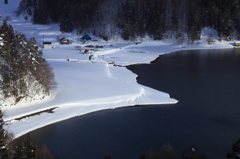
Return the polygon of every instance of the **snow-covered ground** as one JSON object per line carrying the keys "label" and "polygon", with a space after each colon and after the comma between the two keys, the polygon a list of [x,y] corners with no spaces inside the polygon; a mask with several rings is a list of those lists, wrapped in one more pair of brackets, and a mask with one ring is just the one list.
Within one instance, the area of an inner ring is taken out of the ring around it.
{"label": "snow-covered ground", "polygon": [[[16,17],[14,13],[18,6],[20,0],[11,0],[7,6],[0,1],[0,15],[3,17],[10,16],[11,20],[7,22],[11,24],[16,31],[23,32],[29,38],[34,36],[42,48],[43,39],[52,42],[52,49],[43,49],[44,56],[53,69],[59,87],[52,93],[51,97],[41,101],[36,101],[29,103],[23,102],[13,106],[2,107],[4,114],[4,119],[7,124],[6,129],[18,137],[28,132],[43,126],[73,117],[104,109],[111,109],[125,106],[129,106],[151,104],[173,104],[179,102],[173,99],[166,93],[138,84],[136,80],[137,75],[122,66],[143,63],[149,63],[157,58],[159,55],[185,49],[199,49],[222,48],[233,48],[232,44],[228,42],[216,42],[212,45],[208,45],[207,42],[200,41],[196,44],[191,46],[185,45],[175,45],[171,42],[151,41],[146,41],[137,45],[132,42],[121,42],[111,41],[107,42],[100,40],[83,44],[79,41],[79,37],[71,33],[60,33],[58,24],[48,25],[34,25],[29,21],[24,20],[22,17]],[[89,62],[89,55],[84,54],[75,47],[82,48],[87,45],[104,45],[104,47],[92,52],[92,60]],[[55,108],[53,113],[42,113],[39,115],[24,118],[19,121],[14,119],[38,112],[46,110],[51,108]],[[60,45],[56,38],[65,37],[71,40],[73,44],[65,45]],[[214,33],[209,29],[205,28],[203,31],[203,40],[209,34],[208,32]]]}

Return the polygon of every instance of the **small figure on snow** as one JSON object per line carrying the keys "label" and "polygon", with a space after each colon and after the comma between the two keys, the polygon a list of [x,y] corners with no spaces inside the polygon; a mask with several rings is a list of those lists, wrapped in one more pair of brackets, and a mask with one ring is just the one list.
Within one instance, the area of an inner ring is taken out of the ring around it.
{"label": "small figure on snow", "polygon": [[93,55],[90,55],[89,58],[90,62],[93,58]]}

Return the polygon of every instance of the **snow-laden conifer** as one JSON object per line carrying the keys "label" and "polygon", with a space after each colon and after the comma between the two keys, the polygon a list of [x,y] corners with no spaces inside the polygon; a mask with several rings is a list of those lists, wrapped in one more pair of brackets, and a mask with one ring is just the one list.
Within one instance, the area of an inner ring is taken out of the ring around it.
{"label": "snow-laden conifer", "polygon": [[50,90],[55,87],[56,83],[54,79],[54,75],[51,70],[51,69],[42,56],[42,52],[39,48],[35,38],[27,39],[23,33],[19,32],[14,32],[12,27],[4,21],[2,26],[0,28],[0,35],[3,45],[0,46],[0,58],[1,65],[0,69],[1,73],[0,87],[2,88],[0,94],[1,98],[0,98],[2,105],[7,105],[6,103],[16,104],[20,101],[26,100],[30,99],[31,100],[38,96],[41,98],[50,95]]}

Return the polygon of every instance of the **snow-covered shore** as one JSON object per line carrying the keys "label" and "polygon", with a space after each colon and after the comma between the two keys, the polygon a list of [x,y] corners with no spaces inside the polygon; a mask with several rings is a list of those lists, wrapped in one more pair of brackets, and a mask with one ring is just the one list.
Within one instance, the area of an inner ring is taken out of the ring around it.
{"label": "snow-covered shore", "polygon": [[[3,6],[3,4],[0,5],[0,11],[2,16],[11,16],[12,20],[7,22],[13,26],[14,30],[22,32],[28,37],[35,37],[41,46],[44,35],[44,41],[48,41],[52,42],[52,49],[43,49],[44,56],[53,69],[58,86],[56,90],[52,92],[52,96],[42,101],[37,101],[30,103],[23,102],[13,106],[3,107],[4,119],[7,122],[6,129],[11,132],[17,137],[35,129],[60,121],[92,112],[107,109],[112,109],[126,106],[160,104],[173,104],[179,101],[170,97],[169,94],[138,84],[136,80],[137,75],[128,70],[125,66],[133,64],[149,63],[157,58],[159,55],[185,49],[205,49],[228,48],[234,48],[229,42],[217,42],[212,45],[208,45],[204,40],[199,42],[195,45],[190,46],[184,45],[175,45],[171,42],[151,41],[146,41],[137,45],[132,42],[115,42],[113,41],[107,42],[100,40],[97,42],[92,42],[85,44],[79,43],[79,37],[72,34],[62,34],[59,30],[58,25],[33,25],[30,21],[26,21],[14,15],[14,10],[16,10],[20,0],[9,1],[9,5]],[[104,45],[104,47],[92,52],[93,58],[89,62],[89,55],[84,54],[75,47],[83,47],[87,45]],[[19,121],[14,119],[40,112],[51,108],[55,108],[52,113],[41,113],[41,114],[24,118]],[[67,45],[60,45],[56,37],[65,37],[71,40],[73,44]],[[73,62],[67,62],[68,59]]]}

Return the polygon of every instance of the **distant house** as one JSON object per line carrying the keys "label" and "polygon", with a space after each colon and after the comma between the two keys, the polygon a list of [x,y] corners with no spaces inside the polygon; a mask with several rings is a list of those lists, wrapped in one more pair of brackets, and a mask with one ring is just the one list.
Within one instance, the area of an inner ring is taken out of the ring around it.
{"label": "distant house", "polygon": [[69,44],[70,43],[69,39],[66,38],[62,38],[59,40],[61,44]]}
{"label": "distant house", "polygon": [[52,42],[43,42],[44,49],[45,48],[52,48],[51,43]]}
{"label": "distant house", "polygon": [[234,42],[234,46],[240,46],[240,42],[238,41],[239,42]]}
{"label": "distant house", "polygon": [[87,34],[86,34],[79,40],[84,43],[88,41],[91,41],[93,39]]}

